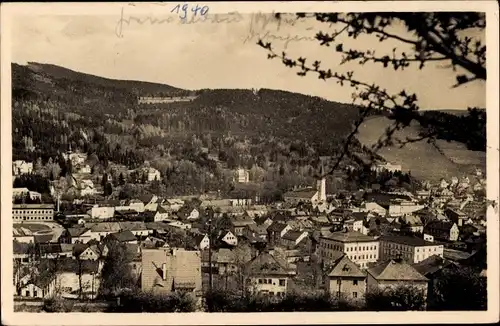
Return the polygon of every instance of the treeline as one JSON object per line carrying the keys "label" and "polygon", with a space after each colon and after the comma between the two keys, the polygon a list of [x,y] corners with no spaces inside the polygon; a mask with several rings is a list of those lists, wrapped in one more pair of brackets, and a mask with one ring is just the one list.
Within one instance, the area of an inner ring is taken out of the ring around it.
{"label": "treeline", "polygon": [[469,108],[466,114],[462,115],[456,115],[439,111],[424,111],[421,116],[420,122],[424,130],[422,134],[436,134],[438,139],[450,141],[457,141],[466,144],[468,149],[478,151],[486,151],[486,110],[477,108]]}
{"label": "treeline", "polygon": [[248,293],[243,294],[234,291],[217,288],[205,293],[203,303],[198,304],[192,295],[184,293],[175,293],[156,294],[135,290],[128,291],[120,296],[120,304],[114,303],[109,308],[109,312],[135,313],[140,312],[192,312],[196,311],[217,312],[285,312],[360,311],[478,311],[487,309],[486,279],[479,276],[476,271],[462,268],[458,270],[444,271],[427,294],[420,288],[406,284],[398,285],[381,290],[372,289],[366,293],[364,299],[350,299],[323,291],[313,290],[306,292],[291,292],[280,298]]}

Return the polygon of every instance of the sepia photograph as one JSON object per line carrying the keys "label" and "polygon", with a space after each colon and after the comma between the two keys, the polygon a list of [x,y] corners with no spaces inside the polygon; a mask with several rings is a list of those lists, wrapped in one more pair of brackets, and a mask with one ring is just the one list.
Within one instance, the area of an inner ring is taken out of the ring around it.
{"label": "sepia photograph", "polygon": [[[155,323],[274,323],[325,322],[351,322],[369,313],[363,322],[410,323],[396,313],[414,313],[428,321],[498,321],[498,148],[498,3],[486,1],[415,2],[347,2],[342,3],[310,2],[227,3],[199,2],[115,3],[11,3],[2,5],[2,312],[8,325]],[[175,313],[172,318],[150,313]]]}

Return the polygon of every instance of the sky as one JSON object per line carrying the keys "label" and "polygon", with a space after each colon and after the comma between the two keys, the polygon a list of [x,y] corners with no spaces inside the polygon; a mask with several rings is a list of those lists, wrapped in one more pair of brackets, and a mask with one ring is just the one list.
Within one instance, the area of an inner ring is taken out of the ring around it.
{"label": "sky", "polygon": [[[292,57],[304,57],[311,61],[320,60],[323,66],[339,72],[352,70],[356,78],[370,83],[375,82],[391,92],[399,92],[403,89],[417,94],[421,109],[465,109],[472,106],[485,107],[486,97],[486,83],[478,81],[453,89],[456,74],[442,63],[430,65],[422,70],[407,68],[404,72],[385,69],[379,65],[369,64],[362,66],[358,64],[340,65],[340,58],[333,48],[321,46],[313,39],[318,30],[333,32],[337,27],[310,21],[292,25],[284,23],[280,26],[271,21],[265,27],[261,16],[254,14],[235,14],[227,16],[232,22],[219,22],[223,17],[215,18],[209,12],[207,21],[182,25],[178,16],[166,16],[162,14],[151,14],[147,16],[136,16],[142,19],[142,23],[136,21],[133,9],[127,8],[112,15],[34,15],[13,19],[11,27],[12,34],[11,59],[14,63],[24,64],[30,61],[54,64],[82,72],[110,78],[157,82],[188,89],[217,88],[264,88],[279,89],[323,97],[329,100],[347,103],[351,102],[352,91],[349,87],[337,85],[333,80],[323,81],[314,76],[298,77],[296,71],[286,67],[278,59],[268,60],[266,51],[256,44],[259,35],[278,35],[283,38],[289,38],[289,42],[267,38],[279,52],[284,51]],[[395,46],[400,51],[406,50],[400,43],[380,42],[371,35],[354,41],[346,37],[341,40],[346,47],[375,49],[377,54],[390,53]]]}

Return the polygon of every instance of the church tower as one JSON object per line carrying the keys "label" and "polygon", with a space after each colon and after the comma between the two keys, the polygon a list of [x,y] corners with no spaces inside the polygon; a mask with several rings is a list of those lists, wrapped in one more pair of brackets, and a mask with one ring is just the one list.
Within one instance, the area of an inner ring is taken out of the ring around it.
{"label": "church tower", "polygon": [[326,177],[325,175],[323,163],[321,165],[320,173],[320,177],[317,181],[317,188],[316,186],[318,193],[318,201],[322,202],[326,202]]}

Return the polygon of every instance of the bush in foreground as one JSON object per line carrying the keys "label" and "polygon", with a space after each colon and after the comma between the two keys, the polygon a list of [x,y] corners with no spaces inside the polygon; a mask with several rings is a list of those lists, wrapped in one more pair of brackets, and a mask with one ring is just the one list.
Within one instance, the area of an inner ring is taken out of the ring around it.
{"label": "bush in foreground", "polygon": [[127,293],[120,297],[119,303],[113,305],[109,307],[109,312],[131,313],[152,312],[152,313],[159,312],[194,312],[196,309],[196,302],[194,297],[188,293],[179,293],[157,294],[142,292],[134,292],[132,293]]}

